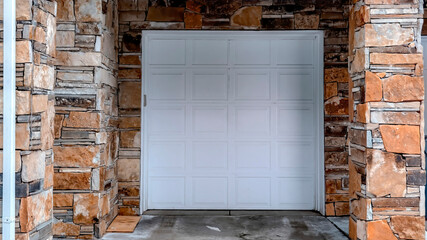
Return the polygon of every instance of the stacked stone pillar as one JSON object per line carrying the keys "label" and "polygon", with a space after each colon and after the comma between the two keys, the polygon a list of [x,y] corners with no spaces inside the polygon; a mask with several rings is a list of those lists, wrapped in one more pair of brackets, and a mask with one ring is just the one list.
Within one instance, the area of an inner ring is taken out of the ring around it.
{"label": "stacked stone pillar", "polygon": [[424,149],[424,104],[423,59],[421,43],[421,34],[423,10],[421,0],[355,0],[350,13],[349,39],[350,100],[350,116],[352,123],[349,132],[350,212],[350,239],[424,239],[425,231],[424,185],[426,180]]}
{"label": "stacked stone pillar", "polygon": [[55,163],[53,204],[54,210],[54,237],[78,238],[91,239],[102,236],[109,225],[118,213],[117,200],[117,171],[118,143],[117,118],[118,114],[117,101],[117,63],[118,25],[117,0],[58,0],[57,33],[56,41],[57,45],[55,100]]}
{"label": "stacked stone pillar", "polygon": [[[16,183],[16,239],[47,239],[52,236],[52,229],[53,157],[53,122],[55,113],[54,106],[54,96],[53,91],[55,82],[54,71],[56,19],[56,2],[48,0],[16,0],[16,15],[17,19],[16,46],[16,141],[15,169]],[[0,119],[3,114],[3,105],[10,104],[3,101],[3,73],[1,68],[0,89]],[[4,159],[1,149],[3,145],[2,126],[0,123],[0,160]],[[0,19],[3,20],[3,1],[0,1]],[[0,55],[0,69],[3,64],[3,51]],[[3,39],[3,29],[1,29],[0,46]]]}

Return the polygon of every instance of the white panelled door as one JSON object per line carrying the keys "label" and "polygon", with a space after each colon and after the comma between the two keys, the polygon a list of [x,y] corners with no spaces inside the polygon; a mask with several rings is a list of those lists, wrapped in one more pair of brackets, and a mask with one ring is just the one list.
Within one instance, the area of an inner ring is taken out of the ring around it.
{"label": "white panelled door", "polygon": [[295,209],[308,210],[315,209],[320,154],[321,146],[322,87],[321,32],[193,32],[167,32],[143,31],[144,39],[143,91],[147,98],[147,105],[144,110],[144,181],[147,209]]}

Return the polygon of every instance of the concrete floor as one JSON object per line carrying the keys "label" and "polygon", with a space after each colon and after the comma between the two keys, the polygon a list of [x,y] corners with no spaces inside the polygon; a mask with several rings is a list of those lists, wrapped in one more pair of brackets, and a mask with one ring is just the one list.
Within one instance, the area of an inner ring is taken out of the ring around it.
{"label": "concrete floor", "polygon": [[335,227],[332,222],[316,213],[310,212],[272,212],[267,215],[256,215],[262,212],[233,212],[226,211],[227,215],[221,215],[217,212],[195,212],[190,215],[188,213],[178,214],[170,212],[166,215],[154,212],[150,215],[143,215],[141,220],[134,232],[130,234],[114,233],[108,233],[102,238],[105,240],[120,239],[137,240],[147,239],[154,240],[235,240],[239,239],[250,240],[312,240],[314,239],[319,240],[323,239],[332,240],[344,240],[348,239],[345,234]]}

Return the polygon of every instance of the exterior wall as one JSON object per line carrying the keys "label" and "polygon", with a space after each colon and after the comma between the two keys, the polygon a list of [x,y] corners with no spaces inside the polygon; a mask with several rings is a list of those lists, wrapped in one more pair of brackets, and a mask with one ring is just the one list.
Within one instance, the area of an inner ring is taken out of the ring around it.
{"label": "exterior wall", "polygon": [[351,202],[350,235],[351,239],[425,239],[425,199],[424,192],[426,180],[424,148],[424,98],[423,59],[420,34],[422,26],[422,1],[414,0],[364,0],[355,2],[350,15],[350,83],[352,93],[350,99],[352,125],[349,131],[350,151],[349,171],[350,175],[350,194]]}
{"label": "exterior wall", "polygon": [[[16,68],[16,112],[17,116],[16,127],[16,226],[16,238],[21,239],[48,239],[52,236],[53,172],[53,121],[55,113],[53,88],[55,79],[53,63],[55,55],[56,1],[44,0],[17,0],[17,8],[16,15],[17,19]],[[0,92],[0,114],[3,114],[3,102],[3,73],[1,73]],[[3,20],[3,1],[0,1],[0,19]],[[0,124],[0,146],[3,146],[2,124]],[[3,51],[0,55],[1,70],[3,63]],[[2,26],[0,43],[3,41],[3,28]],[[4,158],[0,149],[0,159]],[[2,163],[0,169],[2,173]]]}
{"label": "exterior wall", "polygon": [[348,182],[348,156],[346,148],[348,120],[348,65],[347,61],[348,45],[348,6],[346,0],[306,0],[302,1],[286,0],[233,0],[229,1],[223,0],[216,1],[198,0],[177,1],[169,0],[119,0],[119,7],[119,103],[120,146],[118,165],[119,197],[120,214],[129,215],[139,214],[140,178],[140,117],[141,105],[141,31],[146,29],[169,30],[183,29],[224,30],[303,30],[322,29],[325,33],[325,131],[326,215],[348,215],[349,211]]}
{"label": "exterior wall", "polygon": [[57,32],[56,39],[57,47],[55,98],[55,145],[53,149],[55,156],[54,190],[53,201],[55,224],[53,230],[55,237],[80,238],[90,239],[102,236],[105,232],[108,225],[118,213],[117,200],[118,185],[117,178],[118,139],[117,122],[118,113],[117,102],[117,63],[118,25],[117,0],[58,0]]}

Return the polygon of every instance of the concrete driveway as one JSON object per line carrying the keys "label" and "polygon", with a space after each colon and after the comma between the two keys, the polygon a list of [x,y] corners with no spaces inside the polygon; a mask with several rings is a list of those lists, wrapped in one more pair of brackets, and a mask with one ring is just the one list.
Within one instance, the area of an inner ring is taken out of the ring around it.
{"label": "concrete driveway", "polygon": [[150,215],[143,215],[141,220],[134,232],[130,234],[108,233],[103,238],[104,240],[121,239],[127,239],[131,240],[135,239],[166,240],[235,240],[239,239],[250,240],[319,240],[323,239],[332,240],[341,240],[348,239],[345,234],[336,228],[334,224],[326,218],[316,213],[310,212],[271,212],[267,215],[255,212],[242,212],[226,211],[224,215],[217,212],[195,213],[188,215],[188,213],[180,212],[161,213],[155,212]]}

